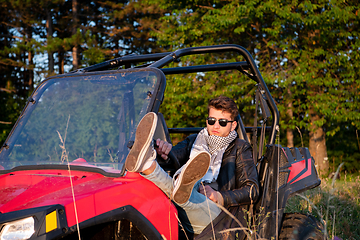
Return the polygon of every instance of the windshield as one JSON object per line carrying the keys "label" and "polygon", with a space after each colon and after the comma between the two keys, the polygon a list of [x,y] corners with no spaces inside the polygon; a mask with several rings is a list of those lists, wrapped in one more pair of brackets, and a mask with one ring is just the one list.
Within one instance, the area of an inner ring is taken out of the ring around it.
{"label": "windshield", "polygon": [[98,167],[111,172],[120,172],[123,163],[128,151],[127,143],[133,138],[136,127],[140,119],[150,110],[151,98],[157,88],[158,74],[153,71],[136,70],[136,72],[122,71],[99,73],[77,74],[49,79],[39,86],[33,95],[34,105],[31,110],[26,109],[23,117],[28,120],[24,123],[19,122],[17,128],[23,128],[18,133],[14,132],[16,140],[12,140],[13,144],[1,155],[0,164],[4,170],[23,165],[66,164],[85,165],[93,167]]}

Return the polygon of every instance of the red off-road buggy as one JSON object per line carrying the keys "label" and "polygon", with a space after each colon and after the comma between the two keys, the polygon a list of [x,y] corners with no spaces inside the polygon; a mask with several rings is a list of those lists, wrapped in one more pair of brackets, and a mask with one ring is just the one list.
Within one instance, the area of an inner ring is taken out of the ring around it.
{"label": "red off-road buggy", "polygon": [[[166,89],[166,74],[203,73],[224,70],[238,71],[252,79],[258,89],[254,99],[263,117],[254,127],[245,127],[239,115],[237,132],[240,138],[249,142],[247,132],[261,132],[260,137],[253,137],[254,159],[257,165],[261,187],[261,198],[250,210],[256,220],[252,223],[256,231],[247,231],[247,237],[273,239],[321,239],[325,236],[321,227],[313,217],[294,213],[283,213],[287,200],[292,194],[318,186],[320,182],[311,156],[306,148],[287,148],[275,144],[276,136],[279,129],[279,114],[274,101],[253,59],[247,50],[237,44],[182,49],[174,52],[125,56],[70,73],[48,78],[36,88],[6,141],[0,151],[0,239],[178,239],[181,231],[175,206],[156,186],[136,173],[125,172],[124,162],[133,142],[138,121],[148,112],[157,112],[160,120],[154,137],[171,142],[170,134],[197,132],[200,128],[178,128],[168,129],[162,114],[158,113]],[[241,56],[244,61],[196,66],[186,66],[180,63],[182,56],[219,53],[225,52]],[[171,174],[180,166],[173,155],[169,161],[159,163]],[[174,61],[179,62],[178,67],[162,68]],[[126,65],[127,69],[107,70]]]}

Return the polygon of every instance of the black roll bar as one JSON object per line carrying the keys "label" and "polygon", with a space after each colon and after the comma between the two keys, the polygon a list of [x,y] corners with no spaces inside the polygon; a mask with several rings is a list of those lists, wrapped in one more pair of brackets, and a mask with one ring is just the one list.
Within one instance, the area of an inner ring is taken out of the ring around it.
{"label": "black roll bar", "polygon": [[[158,53],[141,55],[128,55],[117,58],[101,63],[78,70],[77,72],[99,71],[124,65],[130,63],[134,63],[156,61],[148,65],[148,67],[152,67],[160,69],[166,74],[172,74],[185,73],[198,72],[215,71],[233,69],[237,69],[258,83],[264,92],[269,104],[270,111],[272,112],[273,119],[271,127],[271,132],[268,144],[274,144],[275,142],[276,134],[278,130],[279,118],[279,113],[275,103],[258,69],[254,60],[249,52],[243,47],[233,44],[229,44],[225,45],[207,46],[197,47],[193,47],[181,49],[171,52]],[[235,52],[244,57],[246,61],[240,62],[193,66],[169,68],[163,68],[164,66],[183,56],[190,55],[210,53],[215,53],[218,52]],[[251,73],[245,71],[249,69]]]}
{"label": "black roll bar", "polygon": [[124,65],[128,63],[134,63],[152,61],[156,61],[172,53],[170,52],[165,52],[163,53],[159,53],[140,55],[128,55],[117,58],[100,63],[74,71],[72,72],[82,72],[99,71],[117,67]]}
{"label": "black roll bar", "polygon": [[[232,51],[238,53],[244,57],[246,61],[246,65],[242,63],[243,66],[247,65],[250,69],[253,75],[246,74],[258,83],[264,92],[267,99],[269,101],[270,109],[274,118],[272,122],[270,138],[269,139],[269,144],[274,144],[275,142],[276,134],[278,130],[279,118],[279,113],[275,103],[262,77],[260,72],[257,67],[255,62],[251,55],[245,48],[238,45],[232,44],[228,44],[226,45],[208,46],[196,47],[192,47],[178,50],[164,57],[148,66],[151,67],[160,68],[164,73],[169,70],[161,69],[162,67],[183,56],[189,55],[209,53],[222,52],[226,51],[228,52]],[[206,66],[209,71],[215,71],[211,70],[216,64]],[[192,71],[198,73],[197,66],[193,66]],[[190,68],[185,68],[189,73]],[[233,65],[227,64],[231,67]],[[180,69],[178,72],[182,72]],[[181,69],[183,67],[178,67]],[[226,64],[222,65],[225,66]]]}

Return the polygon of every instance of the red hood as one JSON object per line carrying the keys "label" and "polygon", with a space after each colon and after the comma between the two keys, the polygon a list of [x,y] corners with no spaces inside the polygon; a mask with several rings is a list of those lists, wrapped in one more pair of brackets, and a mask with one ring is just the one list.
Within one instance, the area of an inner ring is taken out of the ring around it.
{"label": "red hood", "polygon": [[176,209],[162,191],[149,181],[140,176],[138,173],[132,173],[128,172],[125,177],[107,177],[99,173],[83,171],[71,171],[71,178],[67,170],[55,170],[36,170],[16,171],[0,175],[0,212],[5,213],[32,208],[59,204],[63,205],[65,209],[67,222],[69,227],[76,225],[76,219],[80,222],[93,218],[101,214],[106,213],[124,206],[131,205],[149,220],[155,226],[162,226],[164,221],[169,221],[169,211],[171,208],[171,220],[174,230],[177,226],[177,221],[175,217]]}
{"label": "red hood", "polygon": [[83,171],[71,171],[71,178],[68,171],[64,170],[29,170],[27,171],[18,171],[2,175],[0,175],[0,212],[4,213],[19,210],[43,206],[57,204],[66,205],[74,201],[71,188],[71,184],[73,185],[74,193],[77,199],[82,198],[90,194],[94,194],[99,191],[103,191],[107,188],[124,183],[124,181],[118,181],[122,178],[112,178],[106,177],[98,173],[87,172]]}

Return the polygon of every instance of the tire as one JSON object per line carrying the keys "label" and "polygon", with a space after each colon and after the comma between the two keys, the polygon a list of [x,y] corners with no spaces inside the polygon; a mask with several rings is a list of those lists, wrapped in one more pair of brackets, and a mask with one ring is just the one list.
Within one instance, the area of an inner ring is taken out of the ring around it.
{"label": "tire", "polygon": [[279,239],[282,240],[328,240],[327,235],[322,225],[313,216],[297,213],[284,213],[284,218],[280,232]]}

